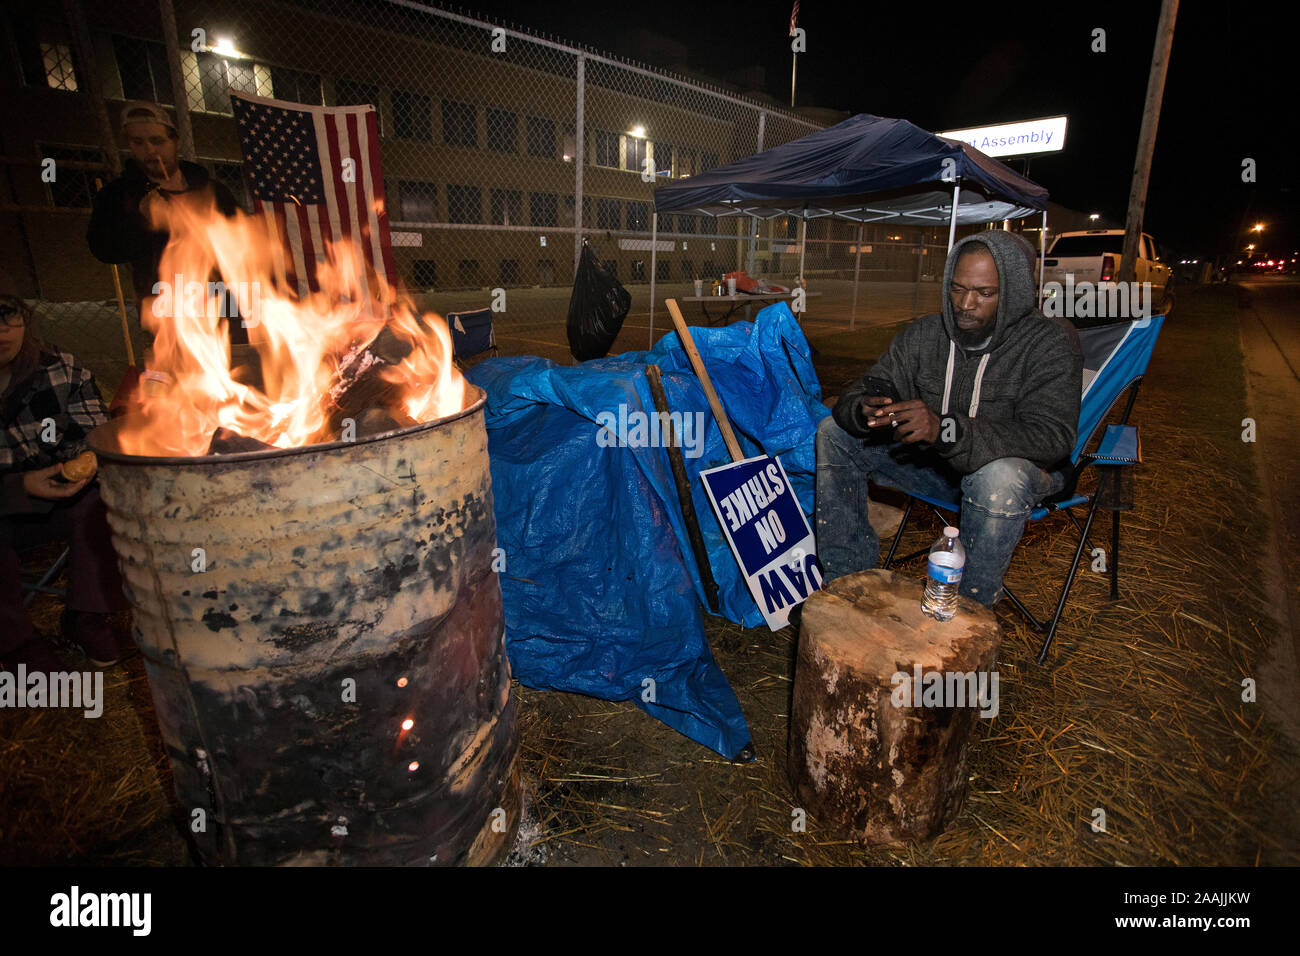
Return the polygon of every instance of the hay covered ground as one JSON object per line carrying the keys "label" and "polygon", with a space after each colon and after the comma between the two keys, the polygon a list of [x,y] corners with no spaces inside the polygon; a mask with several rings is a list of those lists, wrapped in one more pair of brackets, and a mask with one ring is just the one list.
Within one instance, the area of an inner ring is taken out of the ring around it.
{"label": "hay covered ground", "polygon": [[[1263,680],[1266,646],[1280,637],[1269,615],[1259,570],[1266,526],[1250,447],[1240,440],[1245,396],[1232,288],[1210,288],[1184,297],[1167,323],[1135,412],[1147,462],[1136,474],[1136,509],[1126,515],[1120,601],[1108,602],[1106,577],[1083,571],[1076,585],[1047,668],[1032,662],[1039,641],[1011,612],[1001,613],[1000,714],[976,724],[968,804],[948,833],[925,844],[863,850],[809,816],[806,833],[791,829],[797,803],[785,775],[795,630],[742,629],[720,618],[707,618],[708,639],[749,720],[758,760],[733,765],[645,716],[635,706],[519,687],[528,810],[511,863],[560,865],[1018,865],[1289,864],[1300,863],[1295,749],[1242,693],[1243,678]],[[166,759],[161,751],[139,657],[107,673],[105,717],[93,721],[65,711],[0,711],[0,864],[186,864],[190,858],[178,832]],[[1033,608],[1046,607],[1052,595],[1047,572],[1062,573],[1071,541],[1061,523],[1030,527],[1007,579]],[[810,332],[824,389],[831,395],[889,341],[880,328],[850,333],[829,326]],[[914,550],[934,537],[933,523],[921,521],[904,544]],[[42,599],[37,624],[53,630],[58,606]],[[1106,832],[1092,830],[1097,809],[1105,812]],[[84,666],[75,652],[64,650],[68,667]]]}

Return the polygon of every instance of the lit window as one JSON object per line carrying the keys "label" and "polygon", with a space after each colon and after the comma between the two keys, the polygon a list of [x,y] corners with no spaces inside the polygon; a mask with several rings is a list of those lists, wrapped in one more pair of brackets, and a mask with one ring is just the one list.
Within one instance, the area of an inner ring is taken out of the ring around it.
{"label": "lit window", "polygon": [[41,42],[40,47],[41,58],[48,86],[53,89],[76,92],[79,88],[70,47],[62,43],[49,43]]}

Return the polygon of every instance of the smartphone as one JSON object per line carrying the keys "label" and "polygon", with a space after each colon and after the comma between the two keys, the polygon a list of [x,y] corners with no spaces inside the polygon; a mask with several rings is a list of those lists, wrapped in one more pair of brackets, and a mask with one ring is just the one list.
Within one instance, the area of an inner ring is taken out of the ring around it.
{"label": "smartphone", "polygon": [[863,382],[863,397],[887,397],[893,402],[898,402],[898,397],[891,383],[885,380],[867,375]]}

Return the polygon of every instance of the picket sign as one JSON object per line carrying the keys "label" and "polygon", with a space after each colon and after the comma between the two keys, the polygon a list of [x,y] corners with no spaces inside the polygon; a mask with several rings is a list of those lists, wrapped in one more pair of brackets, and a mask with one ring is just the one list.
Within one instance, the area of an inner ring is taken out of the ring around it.
{"label": "picket sign", "polygon": [[684,348],[702,386],[733,462],[699,473],[716,514],[757,605],[771,629],[777,630],[787,625],[790,610],[822,586],[821,569],[816,557],[814,535],[780,461],[766,456],[745,459],[675,299],[667,299],[666,304]]}
{"label": "picket sign", "polygon": [[779,459],[759,456],[699,473],[724,533],[769,628],[777,630],[787,625],[790,609],[821,588],[822,574],[815,552],[815,538]]}

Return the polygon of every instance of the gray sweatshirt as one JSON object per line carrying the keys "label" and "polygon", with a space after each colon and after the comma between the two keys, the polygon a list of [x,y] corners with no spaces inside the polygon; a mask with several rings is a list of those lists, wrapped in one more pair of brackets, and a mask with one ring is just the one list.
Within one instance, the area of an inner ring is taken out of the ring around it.
{"label": "gray sweatshirt", "polygon": [[[1024,458],[1050,471],[1066,466],[1075,441],[1082,386],[1082,357],[1077,338],[1063,324],[1044,317],[1035,306],[1036,288],[1020,242],[1007,232],[987,231],[964,238],[953,247],[946,264],[942,288],[943,312],[919,317],[900,332],[870,371],[842,394],[832,414],[840,427],[861,438],[873,433],[861,411],[861,400],[868,392],[867,378],[888,381],[899,400],[922,399],[940,418],[951,417],[956,425],[953,442],[936,441],[932,446],[958,473],[969,474],[997,458]],[[999,304],[991,338],[982,349],[968,350],[956,345],[954,311],[948,290],[961,248],[972,242],[984,244],[993,256],[1000,279]]]}

